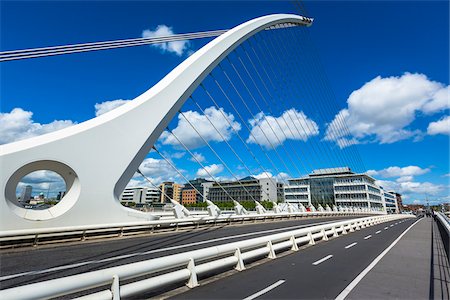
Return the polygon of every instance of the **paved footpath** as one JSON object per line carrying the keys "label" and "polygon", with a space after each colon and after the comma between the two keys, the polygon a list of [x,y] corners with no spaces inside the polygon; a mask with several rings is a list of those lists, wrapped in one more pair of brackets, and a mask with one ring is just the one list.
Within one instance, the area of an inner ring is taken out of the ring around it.
{"label": "paved footpath", "polygon": [[404,235],[399,241],[354,288],[345,299],[450,299],[450,272],[448,261],[447,261],[439,231],[435,223],[432,218],[423,218]]}

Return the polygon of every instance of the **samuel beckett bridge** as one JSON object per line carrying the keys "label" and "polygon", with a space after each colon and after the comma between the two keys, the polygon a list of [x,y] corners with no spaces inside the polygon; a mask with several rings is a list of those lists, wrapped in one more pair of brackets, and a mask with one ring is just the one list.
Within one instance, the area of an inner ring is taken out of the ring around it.
{"label": "samuel beckett bridge", "polygon": [[[0,212],[1,266],[0,299],[36,299],[59,298],[107,299],[178,298],[190,299],[321,298],[449,298],[448,245],[449,222],[443,214],[420,218],[410,214],[400,214],[394,194],[376,185],[375,179],[365,174],[361,157],[348,138],[349,131],[337,109],[337,105],[308,32],[313,19],[289,14],[277,14],[256,18],[231,29],[165,36],[0,52],[0,62],[171,42],[216,37],[190,56],[146,92],[121,106],[85,122],[55,132],[0,146],[1,172]],[[57,204],[41,210],[27,209],[17,198],[17,187],[23,177],[40,169],[60,174],[66,184],[66,192]],[[132,178],[141,178],[158,193],[169,211],[146,212],[123,206],[119,200]],[[149,157],[171,171],[200,202],[205,204],[207,210],[192,210],[146,171]],[[200,185],[166,152],[167,147],[184,154],[182,159],[198,168],[196,175],[204,179]]]}

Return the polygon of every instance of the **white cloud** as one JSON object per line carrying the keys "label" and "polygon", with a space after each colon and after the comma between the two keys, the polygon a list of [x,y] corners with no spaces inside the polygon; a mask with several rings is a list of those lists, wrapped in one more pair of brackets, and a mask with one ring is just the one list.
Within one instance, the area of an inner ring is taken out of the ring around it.
{"label": "white cloud", "polygon": [[[204,146],[203,140],[191,126],[189,121],[207,142],[219,142],[223,141],[222,137],[227,141],[231,139],[233,134],[233,129],[238,132],[241,128],[241,124],[235,121],[233,114],[224,112],[223,108],[217,109],[214,107],[210,107],[204,110],[205,116],[196,111],[189,111],[183,112],[186,119],[180,114],[178,116],[178,124],[176,128],[172,130],[175,135],[187,148],[192,149]],[[160,136],[163,145],[168,145],[181,146],[175,137],[166,131]],[[228,121],[224,118],[224,114],[227,117]]]}
{"label": "white cloud", "polygon": [[[150,46],[160,49],[163,53],[168,52],[174,53],[179,56],[181,56],[185,53],[189,54],[193,51],[189,48],[191,43],[187,40],[183,40],[181,41],[176,41],[157,44],[153,44]],[[174,35],[173,28],[166,25],[159,25],[153,30],[146,29],[142,33],[142,38],[149,38],[165,36]]]}
{"label": "white cloud", "polygon": [[105,101],[100,103],[96,103],[94,107],[95,107],[95,115],[97,116],[101,115],[118,107],[132,100],[130,100],[116,99],[118,100]]}
{"label": "white cloud", "polygon": [[205,168],[199,168],[196,174],[199,177],[211,178],[211,176],[216,176],[214,175],[218,174],[223,171],[224,168],[222,164],[212,164],[208,166],[205,166]]}
{"label": "white cloud", "polygon": [[31,173],[23,177],[18,184],[16,191],[17,196],[21,194],[23,188],[28,185],[32,186],[32,194],[36,195],[42,192],[45,196],[49,195],[49,197],[55,197],[59,191],[66,191],[66,185],[64,179],[58,174],[52,171],[44,170],[39,170]]}
{"label": "white cloud", "polygon": [[[148,177],[155,186],[164,181],[176,181],[183,178],[166,160],[162,159],[147,158],[140,164],[139,170],[147,177]],[[134,180],[142,181],[142,176],[138,174],[134,175]],[[181,173],[184,171],[179,169]],[[171,164],[175,165],[172,161]]]}
{"label": "white cloud", "polygon": [[401,176],[403,177],[398,177],[400,178],[396,179],[396,182],[402,183],[403,182],[409,182],[413,180],[413,176]]}
{"label": "white cloud", "polygon": [[[420,129],[414,129],[409,127],[416,118],[418,113],[431,114],[449,109],[450,105],[448,100],[449,87],[436,81],[432,81],[422,74],[406,73],[399,77],[391,77],[383,78],[379,76],[368,82],[359,89],[352,92],[347,101],[348,107],[340,111],[328,126],[325,135],[325,140],[334,141],[342,148],[348,146],[345,142],[350,140],[350,144],[373,142],[390,143],[414,137],[421,138],[422,133]],[[345,130],[344,123],[348,127],[349,135]]]}
{"label": "white cloud", "polygon": [[428,182],[412,182],[414,181],[401,182],[387,181],[379,180],[375,182],[386,190],[393,190],[402,194],[410,194],[433,195],[437,195],[446,189],[444,185],[439,185]]}
{"label": "white cloud", "polygon": [[443,134],[450,135],[450,116],[446,116],[435,122],[431,122],[428,127],[427,129],[427,133],[430,135]]}
{"label": "white cloud", "polygon": [[429,168],[422,169],[421,167],[415,166],[400,167],[396,166],[392,166],[378,171],[374,170],[370,170],[366,173],[371,176],[381,176],[385,178],[400,177],[415,176],[424,174],[430,172]]}
{"label": "white cloud", "polygon": [[199,162],[201,163],[205,161],[205,157],[200,153],[194,152],[193,154],[193,158],[191,155],[191,158],[189,160],[193,162]]}
{"label": "white cloud", "polygon": [[177,159],[179,159],[185,156],[186,152],[176,152],[172,154],[171,153],[171,157]]}
{"label": "white cloud", "polygon": [[261,173],[254,175],[251,176],[255,178],[257,179],[259,179],[272,178],[273,176],[274,175],[270,172],[261,172]]}
{"label": "white cloud", "polygon": [[287,139],[306,141],[310,137],[319,134],[319,127],[314,121],[310,119],[301,111],[299,112],[295,109],[291,108],[283,113],[280,117],[276,117],[265,115],[261,112],[256,115],[254,119],[249,120],[251,127],[251,135],[247,138],[247,143],[258,143],[267,148],[271,148],[271,144],[275,147],[279,146]]}
{"label": "white cloud", "polygon": [[291,177],[286,173],[282,172],[281,172],[275,176],[270,172],[261,172],[261,173],[254,175],[251,176],[258,179],[270,178],[274,178],[278,181],[284,181]]}
{"label": "white cloud", "polygon": [[10,143],[16,141],[25,139],[44,134],[65,128],[74,125],[75,123],[69,120],[56,120],[47,124],[42,124],[32,121],[33,112],[26,111],[21,108],[14,108],[10,113],[0,113],[0,144]]}

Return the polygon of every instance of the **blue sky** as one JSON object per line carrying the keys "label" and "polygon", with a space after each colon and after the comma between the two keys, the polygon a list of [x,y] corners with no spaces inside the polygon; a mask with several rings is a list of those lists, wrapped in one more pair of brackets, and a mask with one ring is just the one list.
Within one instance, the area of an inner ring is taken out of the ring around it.
{"label": "blue sky", "polygon": [[[312,99],[327,101],[326,97],[305,89],[278,93],[286,102],[285,106],[273,106],[270,113],[262,103],[264,113],[276,119],[291,108],[297,113],[304,113],[309,126],[317,125],[317,134],[310,130],[306,144],[298,135],[276,147],[285,161],[284,165],[273,149],[265,149],[280,170],[275,169],[256,144],[252,143],[245,125],[211,82],[204,82],[210,92],[221,99],[220,104],[252,150],[256,151],[266,170],[275,175],[282,173],[297,177],[314,167],[337,166],[346,162],[360,172],[368,170],[386,187],[394,188],[406,196],[406,202],[419,202],[428,197],[432,200],[449,200],[449,132],[448,128],[449,40],[448,1],[358,2],[360,1],[306,2],[307,14],[316,20],[306,35],[298,35],[313,40],[297,47],[294,41],[286,42],[286,49],[291,49],[291,54],[318,55],[326,73],[317,70],[317,58],[301,60],[299,64],[279,69],[301,83],[309,78],[292,67],[304,66],[311,78],[327,75],[330,88],[336,96],[337,106],[328,106],[326,112],[319,112]],[[172,51],[148,46],[1,63],[1,143],[42,133],[95,117],[95,107],[106,109],[116,102],[107,101],[132,99],[148,89],[188,56],[210,40],[193,40]],[[125,2],[115,1],[42,2],[2,1],[1,6],[1,51],[6,50],[140,37],[144,30],[155,31],[158,25],[164,25],[179,33],[230,28],[255,17],[273,13],[299,13],[291,2],[280,1],[249,2],[155,2],[151,1]],[[198,165],[190,160],[188,155],[163,135],[157,146],[190,178],[202,173]],[[181,181],[176,172],[161,172],[167,167],[156,153],[141,168],[156,181],[169,178]],[[206,166],[220,178],[231,178],[226,169],[207,147],[192,145],[192,151],[202,155]],[[210,142],[238,177],[250,174],[216,137],[210,136]],[[326,142],[327,128],[339,111],[348,123],[350,134],[345,136],[334,134]],[[223,132],[245,161],[251,160],[244,146],[230,127],[223,124]],[[213,106],[204,93],[199,89],[193,95],[204,109]],[[256,118],[240,104],[239,108],[246,122],[251,119],[264,125],[265,117]],[[191,111],[191,118],[203,115],[193,103],[188,101],[182,111]],[[253,175],[263,172],[255,162],[248,163]],[[350,158],[356,148],[359,152],[364,164]],[[239,55],[246,58],[241,48],[231,60],[237,64]],[[338,145],[339,141],[358,144],[342,149]],[[171,128],[177,128],[180,116],[172,121]],[[215,69],[214,74],[225,83],[223,75]],[[11,114],[15,108],[22,108],[22,114]],[[299,156],[308,158],[295,165],[289,161],[299,162]],[[224,61],[224,69],[231,73],[232,69]],[[211,117],[219,111],[210,109]],[[280,38],[268,35],[275,42]],[[296,101],[297,96],[305,101]]]}

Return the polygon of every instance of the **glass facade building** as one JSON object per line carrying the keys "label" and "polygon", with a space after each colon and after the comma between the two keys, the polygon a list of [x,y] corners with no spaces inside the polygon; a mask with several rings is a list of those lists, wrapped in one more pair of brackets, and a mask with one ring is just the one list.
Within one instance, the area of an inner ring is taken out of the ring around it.
{"label": "glass facade building", "polygon": [[[366,174],[357,174],[353,172],[347,167],[341,167],[339,168],[334,168],[314,170],[312,173],[305,177],[292,179],[288,180],[290,184],[285,187],[285,194],[286,202],[297,203],[301,203],[306,206],[313,205],[317,208],[319,204],[324,207],[327,205],[331,207],[334,205],[339,206],[367,208],[373,210],[387,210],[388,206],[390,210],[394,210],[390,204],[386,207],[384,191],[375,183],[375,179]],[[391,201],[391,192],[389,198],[389,201]],[[395,198],[395,193],[392,194]]]}

